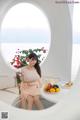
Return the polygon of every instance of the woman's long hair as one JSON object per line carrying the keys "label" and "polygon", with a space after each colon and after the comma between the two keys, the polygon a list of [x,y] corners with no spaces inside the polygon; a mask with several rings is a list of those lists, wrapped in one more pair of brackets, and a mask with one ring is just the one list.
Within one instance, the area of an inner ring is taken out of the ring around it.
{"label": "woman's long hair", "polygon": [[38,56],[34,53],[32,52],[33,53],[29,54],[28,58],[31,59],[35,59],[37,61],[35,65],[34,66],[36,70],[40,77],[41,77],[41,70],[39,64]]}

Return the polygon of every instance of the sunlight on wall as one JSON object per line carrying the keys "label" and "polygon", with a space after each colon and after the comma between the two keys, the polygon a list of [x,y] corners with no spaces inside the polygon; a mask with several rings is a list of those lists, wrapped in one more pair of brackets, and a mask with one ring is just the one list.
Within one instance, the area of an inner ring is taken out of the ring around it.
{"label": "sunlight on wall", "polygon": [[73,50],[72,57],[72,72],[71,70],[72,74],[72,80],[74,80],[78,73],[80,68],[80,17],[79,13],[80,9],[80,5],[79,4],[75,4],[74,6],[73,15],[73,45],[72,52]]}

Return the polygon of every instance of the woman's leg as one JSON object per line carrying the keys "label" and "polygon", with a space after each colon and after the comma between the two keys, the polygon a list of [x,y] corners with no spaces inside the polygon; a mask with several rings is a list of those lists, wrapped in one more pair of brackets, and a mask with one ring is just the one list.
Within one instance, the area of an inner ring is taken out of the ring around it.
{"label": "woman's leg", "polygon": [[38,109],[40,110],[44,108],[43,105],[40,100],[38,95],[37,95],[33,97],[34,102]]}
{"label": "woman's leg", "polygon": [[20,107],[26,109],[26,97],[23,95],[22,94],[20,98],[21,104],[20,102]]}
{"label": "woman's leg", "polygon": [[27,97],[28,109],[28,110],[32,110],[33,102],[33,97],[29,95]]}

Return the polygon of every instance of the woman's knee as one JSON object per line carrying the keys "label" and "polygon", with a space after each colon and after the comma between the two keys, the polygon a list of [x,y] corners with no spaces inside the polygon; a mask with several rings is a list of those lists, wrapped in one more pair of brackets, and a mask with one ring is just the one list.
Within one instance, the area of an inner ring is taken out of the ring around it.
{"label": "woman's knee", "polygon": [[34,99],[33,97],[35,104],[38,100],[39,102],[39,96],[34,96]]}
{"label": "woman's knee", "polygon": [[29,102],[33,102],[33,97],[31,96],[27,96],[27,101]]}

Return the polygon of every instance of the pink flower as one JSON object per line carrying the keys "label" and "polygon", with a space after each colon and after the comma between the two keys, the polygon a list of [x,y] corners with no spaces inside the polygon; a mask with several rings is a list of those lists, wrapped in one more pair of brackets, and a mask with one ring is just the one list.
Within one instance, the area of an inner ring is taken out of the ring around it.
{"label": "pink flower", "polygon": [[41,49],[43,52],[44,48],[44,47],[42,47]]}
{"label": "pink flower", "polygon": [[43,53],[46,53],[46,50],[43,50]]}

